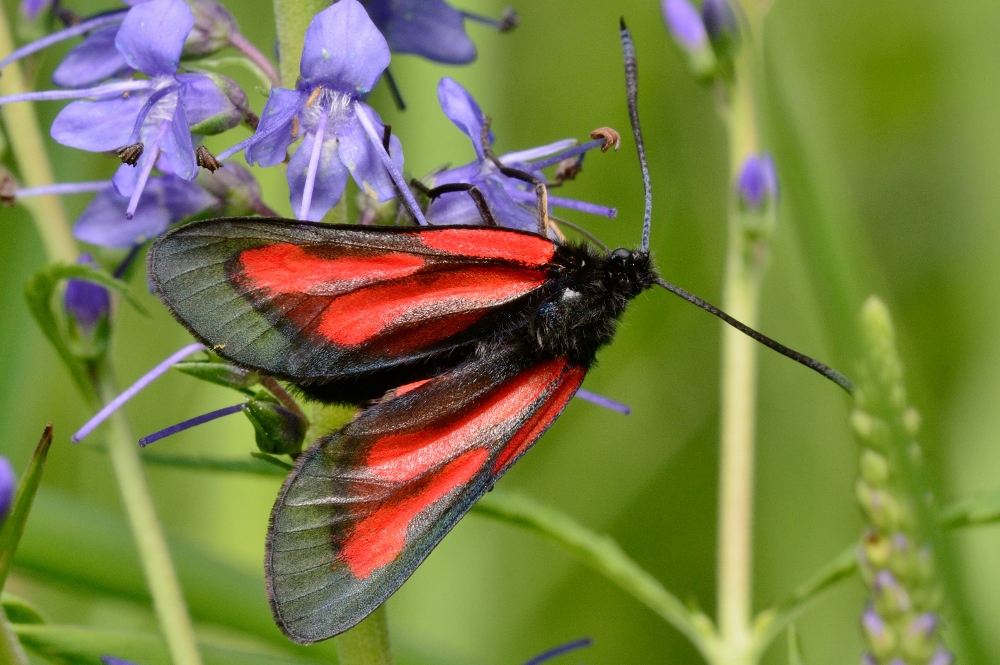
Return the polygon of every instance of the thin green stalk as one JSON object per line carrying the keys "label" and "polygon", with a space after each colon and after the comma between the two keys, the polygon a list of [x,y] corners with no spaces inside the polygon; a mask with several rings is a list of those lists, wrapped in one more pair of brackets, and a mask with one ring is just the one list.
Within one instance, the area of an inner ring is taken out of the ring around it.
{"label": "thin green stalk", "polygon": [[13,631],[6,615],[2,609],[0,609],[0,663],[7,665],[28,665],[29,661],[26,653],[18,638]]}
{"label": "thin green stalk", "polygon": [[352,629],[338,637],[336,642],[339,665],[393,665],[393,658],[391,652],[388,627],[387,614],[383,605]]}
{"label": "thin green stalk", "polygon": [[[23,186],[36,187],[51,184],[55,181],[32,103],[13,103],[0,107],[0,112],[7,130],[6,134],[18,166]],[[61,202],[57,196],[42,196],[25,199],[22,203],[30,212],[42,241],[49,261],[71,263],[75,261],[77,252]],[[19,94],[26,91],[20,67],[15,63],[6,67],[0,77],[0,96]],[[0,9],[0,53],[7,54],[15,49],[4,11]]]}
{"label": "thin green stalk", "polygon": [[[721,659],[717,664],[745,665],[755,663],[758,657],[753,647],[752,616],[752,554],[757,368],[756,343],[730,326],[723,326],[721,372],[721,420],[717,582],[718,621],[721,643]],[[723,289],[723,309],[752,328],[758,324],[761,280],[766,261],[766,241],[750,236],[736,194],[730,193],[729,239]],[[731,183],[735,181],[746,158],[760,150],[754,87],[760,10],[757,0],[743,0],[742,5],[749,29],[735,66],[735,78],[725,115],[729,131]]]}
{"label": "thin green stalk", "polygon": [[[173,663],[177,665],[200,665],[201,660],[195,640],[193,628],[161,526],[158,520],[139,456],[136,442],[123,411],[119,410],[110,417],[107,447],[128,519],[139,553],[156,614]],[[104,402],[110,401],[117,393],[106,375],[98,379],[98,393]]]}
{"label": "thin green stalk", "polygon": [[331,4],[330,0],[274,0],[273,4],[278,42],[279,62],[279,69],[282,85],[286,88],[294,88],[299,75],[299,61],[303,49],[305,32],[313,17]]}

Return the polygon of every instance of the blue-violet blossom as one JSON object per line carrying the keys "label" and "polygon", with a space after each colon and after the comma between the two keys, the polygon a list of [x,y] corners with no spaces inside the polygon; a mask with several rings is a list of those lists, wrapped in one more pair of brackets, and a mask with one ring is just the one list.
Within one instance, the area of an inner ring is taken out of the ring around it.
{"label": "blue-violet blossom", "polygon": [[[104,286],[85,280],[71,279],[67,282],[64,300],[64,306],[66,311],[80,330],[86,334],[92,333],[97,326],[110,312],[110,294]],[[80,255],[78,263],[94,267],[98,266],[91,255],[85,252]]]}
{"label": "blue-violet blossom", "polygon": [[[480,190],[497,222],[504,226],[536,231],[538,224],[535,209],[535,194],[529,183],[503,175],[485,153],[481,136],[485,121],[482,111],[475,100],[459,83],[448,77],[441,79],[438,88],[439,101],[446,116],[471,139],[477,158],[472,163],[436,174],[429,180],[432,187],[456,183],[472,184]],[[604,146],[606,141],[599,139],[578,146],[573,138],[536,148],[503,155],[499,159],[502,164],[528,173],[544,181],[541,169],[582,154],[587,150]],[[441,195],[430,203],[427,212],[428,222],[432,224],[477,224],[483,222],[472,198],[464,192],[453,192]],[[549,206],[568,208],[609,217],[615,217],[615,209],[570,199],[549,196]],[[488,146],[492,146],[494,136],[489,132],[486,141]]]}
{"label": "blue-violet blossom", "polygon": [[390,167],[398,173],[402,168],[403,156],[399,141],[393,134],[389,141],[389,161],[381,144],[384,128],[378,116],[363,100],[389,64],[390,54],[388,45],[358,0],[341,0],[314,17],[307,30],[300,65],[301,77],[296,89],[272,88],[254,136],[218,155],[220,161],[243,149],[248,163],[271,166],[282,162],[290,145],[298,138],[303,138],[288,164],[287,177],[293,211],[301,219],[318,221],[339,201],[350,175],[367,194],[381,201],[391,199],[396,192]]}
{"label": "blue-violet blossom", "polygon": [[685,50],[696,51],[704,48],[708,43],[708,36],[702,17],[694,6],[687,0],[663,0],[662,7],[664,18],[671,33],[675,39]]}
{"label": "blue-violet blossom", "polygon": [[0,522],[6,517],[11,507],[16,492],[17,484],[17,479],[15,471],[7,458],[0,454]]}
{"label": "blue-violet blossom", "polygon": [[757,210],[768,201],[778,197],[778,181],[774,161],[769,153],[764,153],[759,155],[755,154],[746,158],[739,174],[737,184],[738,193],[742,204],[753,210]]}
{"label": "blue-violet blossom", "polygon": [[467,64],[476,59],[476,48],[465,30],[465,20],[469,19],[490,25],[503,32],[511,29],[517,25],[517,15],[511,10],[506,10],[501,20],[492,19],[453,8],[443,0],[368,0],[363,3],[371,19],[384,36],[392,52],[413,54],[444,64]]}

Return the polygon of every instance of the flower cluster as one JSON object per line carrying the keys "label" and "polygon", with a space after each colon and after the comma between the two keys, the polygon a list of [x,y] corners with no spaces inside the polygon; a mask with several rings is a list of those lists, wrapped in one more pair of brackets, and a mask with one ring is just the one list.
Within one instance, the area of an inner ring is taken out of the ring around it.
{"label": "flower cluster", "polygon": [[728,77],[739,39],[739,27],[735,13],[728,0],[704,0],[700,11],[693,6],[689,0],[662,0],[662,10],[665,22],[676,43],[687,58],[689,69],[697,78],[707,81],[718,75]]}

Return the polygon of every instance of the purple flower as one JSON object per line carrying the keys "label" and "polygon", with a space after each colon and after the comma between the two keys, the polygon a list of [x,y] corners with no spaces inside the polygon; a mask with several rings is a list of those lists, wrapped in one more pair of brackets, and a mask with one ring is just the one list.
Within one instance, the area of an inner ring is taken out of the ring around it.
{"label": "purple flower", "polygon": [[48,8],[52,4],[52,0],[22,0],[21,5],[21,11],[24,16],[30,20],[35,20],[41,12]]}
{"label": "purple flower", "polygon": [[[491,212],[498,222],[507,227],[536,230],[535,193],[529,184],[502,174],[484,152],[482,141],[482,131],[485,121],[482,111],[472,96],[459,84],[451,78],[442,78],[438,87],[439,100],[444,113],[472,142],[478,158],[472,163],[436,174],[431,181],[432,187],[458,183],[474,185],[481,191]],[[501,163],[544,180],[541,169],[605,144],[604,140],[595,140],[577,147],[575,140],[568,139],[545,146],[500,156]],[[432,224],[478,224],[483,222],[472,198],[465,192],[444,193],[432,201],[427,210],[428,221]],[[549,196],[550,205],[613,217],[617,214],[614,209],[574,200]],[[494,136],[489,132],[486,145],[492,145]]]}
{"label": "purple flower", "polygon": [[302,140],[290,159],[287,175],[293,209],[299,218],[318,221],[340,200],[349,174],[367,194],[383,202],[395,196],[393,168],[398,174],[403,164],[402,148],[394,135],[389,140],[388,160],[381,145],[384,128],[378,116],[361,100],[369,93],[390,61],[389,47],[358,0],[342,0],[315,16],[306,32],[300,67],[301,77],[296,90],[273,87],[254,136],[220,154],[220,161],[243,149],[248,163],[270,166],[283,162],[289,146],[300,136]]}
{"label": "purple flower", "polygon": [[518,24],[516,15],[509,9],[500,21],[457,10],[442,0],[370,0],[365,3],[365,8],[374,23],[384,36],[391,50],[398,53],[415,54],[436,62],[447,64],[467,64],[476,59],[476,47],[468,36],[465,29],[465,18],[488,24],[504,32]]}
{"label": "purple flower", "polygon": [[64,108],[53,122],[51,133],[55,140],[71,147],[97,152],[129,148],[132,154],[115,176],[114,182],[119,193],[130,198],[125,215],[128,219],[134,214],[154,166],[185,180],[193,180],[199,171],[192,139],[192,129],[214,133],[235,126],[244,116],[246,100],[237,86],[223,77],[200,74],[177,74],[185,39],[194,24],[194,16],[183,0],[147,0],[129,10],[115,36],[115,45],[127,66],[149,76],[150,81],[127,81],[79,91],[76,96],[94,96],[94,90],[103,89],[116,93],[128,83],[133,84],[128,95],[104,95],[94,101],[76,101]]}
{"label": "purple flower", "polygon": [[945,647],[939,647],[928,663],[927,665],[953,665],[954,661],[954,657]]}
{"label": "purple flower", "polygon": [[[76,325],[86,334],[90,334],[96,327],[108,314],[110,310],[110,294],[106,288],[98,284],[84,280],[70,279],[67,284],[64,300],[64,305],[67,312]],[[77,261],[82,264],[97,267],[96,263],[88,253],[82,253]]]}
{"label": "purple flower", "polygon": [[757,210],[769,200],[775,199],[778,194],[778,183],[775,165],[769,152],[758,155],[751,155],[745,161],[739,175],[737,186],[741,202],[750,209]]}
{"label": "purple flower", "polygon": [[17,487],[17,479],[15,471],[7,458],[0,455],[0,522],[6,517],[13,502]]}
{"label": "purple flower", "polygon": [[735,14],[728,0],[705,0],[701,9],[701,16],[704,27],[709,37],[714,41],[725,37],[738,35],[738,22]]}
{"label": "purple flower", "polygon": [[703,20],[697,9],[687,0],[662,0],[662,11],[669,30],[677,41],[685,50],[696,51],[704,48],[708,42],[708,37]]}
{"label": "purple flower", "polygon": [[207,192],[199,185],[171,175],[150,178],[146,185],[145,192],[130,220],[124,217],[130,200],[123,196],[110,184],[96,195],[77,220],[73,228],[73,234],[78,240],[99,246],[121,249],[129,248],[161,234],[172,224],[220,204],[219,200]]}

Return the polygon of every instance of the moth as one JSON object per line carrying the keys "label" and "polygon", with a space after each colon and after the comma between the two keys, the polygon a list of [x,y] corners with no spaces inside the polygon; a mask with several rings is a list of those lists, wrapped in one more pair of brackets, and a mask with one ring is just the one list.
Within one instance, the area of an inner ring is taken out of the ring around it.
{"label": "moth", "polygon": [[[599,349],[610,342],[628,302],[657,284],[716,314],[766,344],[837,381],[838,373],[773,341],[659,277],[649,257],[650,187],[637,114],[634,48],[623,23],[629,108],[648,197],[641,248],[604,251],[585,244],[564,244],[548,238],[544,184],[540,184],[539,233],[487,226],[393,227],[338,225],[256,218],[226,218],[195,223],[175,229],[154,242],[148,257],[149,278],[156,293],[193,335],[235,365],[260,371],[295,385],[311,398],[362,407],[344,428],[320,439],[299,456],[273,507],[266,543],[265,568],[270,602],[277,624],[292,641],[306,644],[329,638],[355,625],[396,591],[463,515],[547,431],[580,386]],[[487,206],[479,206],[486,222],[492,221]]]}

